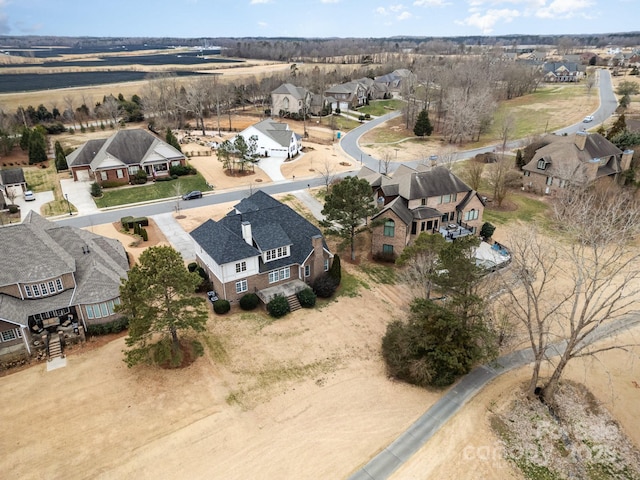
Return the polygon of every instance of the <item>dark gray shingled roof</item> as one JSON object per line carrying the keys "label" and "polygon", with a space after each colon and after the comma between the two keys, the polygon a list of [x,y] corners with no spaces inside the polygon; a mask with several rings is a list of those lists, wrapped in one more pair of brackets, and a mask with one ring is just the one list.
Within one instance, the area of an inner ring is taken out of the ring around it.
{"label": "dark gray shingled roof", "polygon": [[273,223],[265,223],[252,226],[252,236],[255,243],[260,250],[261,251],[265,251],[284,246],[290,246],[292,243],[290,239],[284,230],[279,224]]}
{"label": "dark gray shingled roof", "polygon": [[399,195],[408,200],[423,198],[437,197],[443,195],[466,192],[472,190],[468,186],[448,169],[444,167],[436,167],[429,171],[419,172],[415,171],[409,174],[403,175],[398,179],[396,171],[393,178],[397,180],[399,188]]}
{"label": "dark gray shingled roof", "polygon": [[[268,249],[284,246],[290,246],[290,256],[264,264],[260,261],[260,271],[262,272],[293,264],[300,264],[313,252],[312,237],[322,235],[319,229],[289,207],[281,203],[260,190],[235,206],[235,210],[217,222],[209,220],[192,231],[190,236],[220,265],[262,254],[259,250],[247,244],[242,237],[242,222],[250,222],[252,234],[255,241],[255,231],[269,245]],[[262,237],[270,227],[274,231],[266,239]],[[323,239],[323,248],[328,249]]]}
{"label": "dark gray shingled roof", "polygon": [[380,210],[379,212],[372,216],[372,220],[373,219],[384,216],[388,211],[392,211],[407,225],[411,224],[413,219],[413,214],[408,208],[406,200],[400,197],[397,197],[392,201]]}
{"label": "dark gray shingled roof", "polygon": [[14,185],[26,183],[23,170],[22,168],[11,168],[9,169],[4,169],[0,170],[0,184],[5,185]]}
{"label": "dark gray shingled roof", "polygon": [[216,222],[212,220],[209,220],[190,232],[191,236],[214,261],[219,265],[221,265],[260,255],[260,252],[254,247],[245,242],[241,235],[232,231],[220,222]]}
{"label": "dark gray shingled roof", "polygon": [[107,140],[108,139],[96,139],[94,140],[90,140],[77,149],[75,150],[66,157],[67,163],[70,166],[90,165],[90,164]]}

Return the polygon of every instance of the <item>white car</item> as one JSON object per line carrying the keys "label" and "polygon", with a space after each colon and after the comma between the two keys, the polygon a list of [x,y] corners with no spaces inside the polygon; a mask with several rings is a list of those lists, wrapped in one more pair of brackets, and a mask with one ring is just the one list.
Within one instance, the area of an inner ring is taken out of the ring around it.
{"label": "white car", "polygon": [[595,118],[591,115],[587,115],[583,120],[583,123],[589,123],[593,121],[594,119]]}
{"label": "white car", "polygon": [[25,201],[34,201],[35,199],[35,194],[30,190],[28,190],[24,192],[24,197]]}

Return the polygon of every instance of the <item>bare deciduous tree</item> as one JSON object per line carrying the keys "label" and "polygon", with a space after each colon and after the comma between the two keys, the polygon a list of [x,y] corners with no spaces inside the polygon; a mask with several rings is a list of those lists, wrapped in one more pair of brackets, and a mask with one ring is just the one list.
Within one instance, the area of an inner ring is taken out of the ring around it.
{"label": "bare deciduous tree", "polygon": [[325,159],[321,167],[318,171],[322,179],[328,193],[330,186],[333,182],[336,177],[336,172],[330,160],[329,159]]}
{"label": "bare deciduous tree", "polygon": [[388,175],[390,165],[394,157],[393,156],[391,152],[388,148],[387,148],[382,151],[380,159],[383,171],[379,173],[384,173],[384,175]]}
{"label": "bare deciduous tree", "polygon": [[514,162],[511,156],[499,155],[496,162],[489,166],[487,174],[487,180],[493,191],[493,199],[497,204],[499,208],[507,196],[509,189],[518,186],[521,181],[520,174],[514,170]]}
{"label": "bare deciduous tree", "polygon": [[484,164],[478,161],[471,159],[466,164],[464,169],[462,170],[461,175],[462,178],[473,190],[478,191],[481,185],[484,168]]}
{"label": "bare deciduous tree", "polygon": [[[552,405],[558,384],[568,363],[573,359],[594,355],[603,351],[631,346],[620,344],[602,346],[590,344],[590,339],[613,320],[629,312],[640,292],[638,263],[640,252],[633,243],[640,231],[640,204],[628,193],[612,186],[601,191],[594,188],[566,191],[555,206],[553,219],[556,230],[564,234],[564,241],[547,241],[530,229],[512,236],[510,243],[512,259],[511,268],[503,272],[503,286],[507,294],[502,300],[507,311],[524,325],[535,357],[534,368],[528,390],[530,397],[538,393],[545,402]],[[567,345],[554,362],[551,376],[540,385],[540,368],[548,352],[546,348],[557,339],[563,339]]]}

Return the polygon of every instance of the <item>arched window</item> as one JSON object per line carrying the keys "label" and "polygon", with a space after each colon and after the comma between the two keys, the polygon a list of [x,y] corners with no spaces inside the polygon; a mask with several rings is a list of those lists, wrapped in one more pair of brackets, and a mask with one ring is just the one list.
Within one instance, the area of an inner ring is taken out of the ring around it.
{"label": "arched window", "polygon": [[289,98],[287,97],[285,97],[283,101],[283,104],[284,110],[289,110]]}
{"label": "arched window", "polygon": [[394,221],[390,219],[385,222],[384,227],[384,236],[394,237],[395,233],[395,223]]}

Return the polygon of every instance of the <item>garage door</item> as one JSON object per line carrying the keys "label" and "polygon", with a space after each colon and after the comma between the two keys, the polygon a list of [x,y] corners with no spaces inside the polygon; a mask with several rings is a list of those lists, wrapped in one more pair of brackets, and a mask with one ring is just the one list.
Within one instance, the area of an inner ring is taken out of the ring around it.
{"label": "garage door", "polygon": [[7,189],[7,196],[9,199],[13,198],[22,197],[23,193],[23,190],[21,186],[8,186]]}
{"label": "garage door", "polygon": [[77,180],[78,181],[83,181],[87,182],[90,181],[90,177],[89,170],[76,170],[75,172]]}

